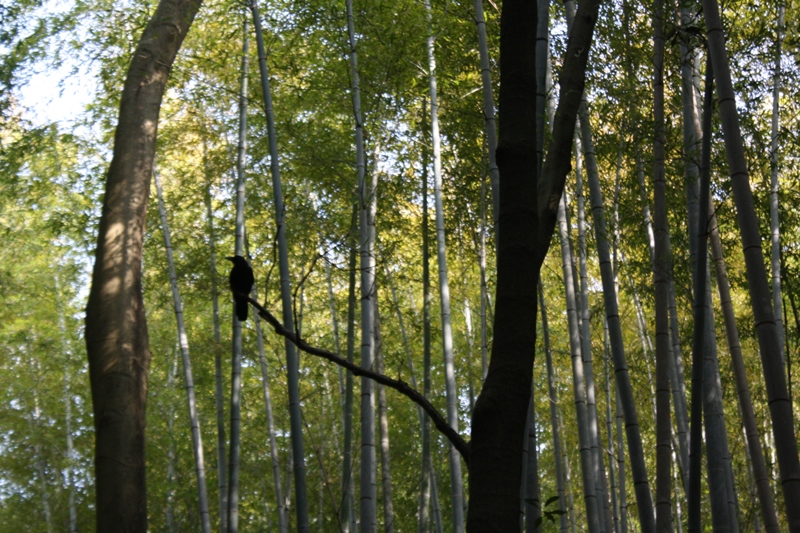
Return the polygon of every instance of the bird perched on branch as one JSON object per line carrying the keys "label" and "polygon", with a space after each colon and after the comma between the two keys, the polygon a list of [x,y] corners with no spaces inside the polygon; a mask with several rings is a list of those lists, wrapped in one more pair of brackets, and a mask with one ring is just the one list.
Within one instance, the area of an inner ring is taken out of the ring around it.
{"label": "bird perched on branch", "polygon": [[248,303],[247,299],[254,283],[254,275],[252,269],[244,257],[238,255],[225,258],[232,262],[233,266],[230,272],[229,279],[230,289],[233,294],[235,305],[235,310],[237,318],[242,322],[246,321],[248,314]]}

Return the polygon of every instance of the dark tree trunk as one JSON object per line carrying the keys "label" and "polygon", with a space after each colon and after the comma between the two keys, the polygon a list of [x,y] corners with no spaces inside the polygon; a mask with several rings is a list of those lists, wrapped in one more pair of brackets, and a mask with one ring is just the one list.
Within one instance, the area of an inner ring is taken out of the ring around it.
{"label": "dark tree trunk", "polygon": [[131,60],[122,95],[113,158],[108,172],[91,287],[86,314],[86,339],[89,362],[95,428],[96,524],[97,532],[146,532],[148,527],[145,476],[145,411],[150,355],[141,284],[142,245],[160,107],[170,68],[201,4],[201,0],[161,0],[144,31]]}
{"label": "dark tree trunk", "polygon": [[663,24],[664,8],[662,0],[656,0],[653,13],[654,36],[654,103],[655,131],[653,183],[654,187],[655,239],[653,270],[654,274],[656,329],[656,401],[657,405],[656,422],[656,532],[669,533],[673,528],[671,496],[671,444],[670,389],[668,363],[670,358],[669,317],[669,294],[668,281],[671,270],[671,262],[667,246],[669,233],[667,217],[665,167],[665,153],[664,84],[663,79],[664,45]]}
{"label": "dark tree trunk", "polygon": [[715,74],[720,117],[725,143],[730,175],[731,187],[737,211],[737,217],[746,266],[747,278],[761,358],[784,499],[789,531],[800,531],[800,462],[791,404],[787,389],[787,380],[781,357],[780,335],[773,312],[759,229],[744,151],[734,92],[718,2],[714,0],[703,0],[710,54]]}
{"label": "dark tree trunk", "polygon": [[528,0],[507,0],[501,13],[500,87],[499,107],[502,119],[497,152],[497,160],[500,172],[499,225],[504,228],[498,239],[497,293],[492,356],[484,386],[475,407],[470,458],[470,502],[467,527],[472,532],[511,532],[519,529],[518,491],[520,486],[522,447],[534,362],[537,274],[546,254],[555,227],[558,204],[570,166],[572,142],[577,112],[584,86],[586,66],[599,4],[597,0],[582,2],[571,31],[561,79],[561,96],[551,144],[540,181],[536,175],[535,53],[537,14],[536,2]]}

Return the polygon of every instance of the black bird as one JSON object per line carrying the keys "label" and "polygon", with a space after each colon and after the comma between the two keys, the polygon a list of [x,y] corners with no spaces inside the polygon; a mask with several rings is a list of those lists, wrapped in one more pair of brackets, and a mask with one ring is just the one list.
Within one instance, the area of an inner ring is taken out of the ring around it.
{"label": "black bird", "polygon": [[237,318],[242,322],[246,321],[248,314],[248,303],[247,299],[254,283],[254,275],[252,269],[244,257],[237,255],[225,258],[234,263],[229,276],[230,289],[233,294],[235,302],[235,310]]}

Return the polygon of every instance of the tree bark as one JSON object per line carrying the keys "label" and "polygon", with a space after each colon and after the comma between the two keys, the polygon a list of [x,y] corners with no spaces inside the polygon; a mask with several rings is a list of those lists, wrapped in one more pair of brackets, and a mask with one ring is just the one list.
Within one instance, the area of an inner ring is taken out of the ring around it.
{"label": "tree bark", "polygon": [[589,533],[601,532],[600,503],[597,499],[596,484],[596,473],[590,430],[590,424],[586,399],[585,375],[575,291],[576,281],[573,274],[573,261],[566,211],[566,198],[564,195],[558,216],[561,245],[562,268],[567,306],[570,352],[572,363],[574,397],[580,454],[584,500],[586,509],[587,527]]}
{"label": "tree bark", "polygon": [[[442,331],[442,345],[445,375],[445,391],[448,422],[457,433],[459,426],[457,391],[455,373],[449,282],[447,263],[442,188],[441,149],[441,137],[439,128],[437,84],[431,2],[426,0],[425,5],[428,22],[427,50],[430,97],[431,127],[434,173],[434,198],[440,304]],[[448,455],[450,470],[452,525],[454,533],[464,533],[464,496],[461,460],[455,448],[451,444],[448,448]]]}
{"label": "tree bark", "polygon": [[604,323],[604,352],[605,374],[606,410],[606,419],[608,440],[609,468],[609,473],[611,504],[611,511],[613,523],[613,533],[620,533],[619,514],[619,509],[617,499],[616,472],[616,458],[614,441],[613,421],[611,407],[610,368],[610,348],[608,340],[608,330]]}
{"label": "tree bark", "polygon": [[[204,198],[206,209],[210,259],[210,269],[209,274],[211,282],[213,332],[214,336],[215,400],[217,431],[217,474],[219,525],[219,533],[227,533],[227,494],[226,447],[222,366],[222,354],[221,331],[219,308],[219,293],[217,279],[216,248],[216,238],[214,229],[211,191],[210,170],[208,164],[206,142],[204,138],[204,157],[206,174],[205,193]],[[244,92],[240,92],[239,104],[240,108],[240,128]],[[244,65],[247,60],[247,54],[243,53],[243,73],[247,71]],[[243,33],[246,42],[247,34],[246,28]],[[243,83],[246,83],[246,77],[243,77]],[[239,149],[245,149],[243,143]],[[240,142],[242,136],[240,131]]]}
{"label": "tree bark", "polygon": [[[354,504],[355,500],[354,493],[355,489],[352,477],[353,462],[352,455],[352,446],[354,378],[353,373],[347,372],[345,378],[345,390],[343,410],[343,438],[341,503],[339,515],[339,525],[342,533],[355,533],[356,529]],[[348,300],[346,334],[346,357],[351,364],[354,360],[355,346],[355,319],[356,297],[355,293],[357,262],[357,242],[351,237],[348,264]],[[358,209],[357,204],[354,204],[350,232],[354,237],[357,229]]]}
{"label": "tree bark", "polygon": [[[767,533],[774,533],[778,531],[777,516],[769,480],[749,389],[730,291],[730,286],[724,261],[722,246],[712,199],[705,187],[709,184],[703,183],[703,195],[701,201],[708,201],[707,220],[703,222],[708,225],[708,229],[720,300],[735,380],[744,430],[748,448],[748,457],[752,465],[753,476],[757,488],[762,517]],[[702,169],[704,180],[710,171],[711,135],[711,106],[713,95],[709,94],[704,111],[703,128]]]}
{"label": "tree bark", "polygon": [[565,482],[563,470],[561,445],[559,433],[558,412],[557,407],[559,403],[555,380],[549,332],[549,326],[543,290],[540,277],[537,284],[538,300],[541,316],[542,330],[548,380],[548,389],[553,446],[556,480],[557,493],[559,497],[558,508],[563,513],[559,515],[560,533],[566,533],[568,525],[566,511]]}
{"label": "tree bark", "polygon": [[785,8],[784,2],[779,2],[775,46],[775,61],[773,77],[773,93],[771,131],[771,154],[770,161],[771,171],[770,196],[771,267],[773,310],[778,334],[781,358],[785,360],[784,347],[784,332],[781,285],[780,235],[779,218],[779,130],[780,118],[781,64],[782,45],[784,28]]}
{"label": "tree bark", "polygon": [[[730,286],[724,261],[721,241],[715,216],[711,215],[709,222],[709,230],[720,301],[724,320],[728,344],[741,412],[742,420],[760,506],[763,523],[767,533],[778,533],[779,529],[775,505],[760,438],[749,389],[730,291]],[[709,214],[715,210],[709,204]]]}
{"label": "tree bark", "polygon": [[[695,50],[690,45],[689,32],[682,32],[683,36],[680,40],[681,74],[682,81],[681,90],[682,106],[684,174],[687,203],[690,261],[692,272],[696,273],[696,237],[698,233],[699,199],[699,190],[698,186],[701,133],[695,95],[696,91],[693,81]],[[678,431],[684,490],[688,492],[689,480],[689,459],[688,442],[686,430],[688,425],[688,412],[686,404],[685,383],[679,392],[673,384],[673,393]],[[692,14],[689,6],[680,6],[680,24],[683,30],[697,24],[696,17]],[[675,372],[676,376],[683,377],[682,360],[680,372]],[[672,283],[670,297],[674,299],[674,283]]]}
{"label": "tree bark", "polygon": [[[226,505],[224,517],[220,519],[226,523],[227,533],[237,533],[238,529],[239,479],[241,419],[241,393],[242,325],[233,311],[232,319],[231,387],[230,408],[230,441],[228,463]],[[249,42],[247,33],[248,25],[246,19],[243,23],[242,78],[240,87],[239,110],[239,129],[236,176],[236,198],[234,255],[245,256],[245,218],[244,214],[245,204],[246,153],[247,143],[246,135],[247,115],[247,89]]]}
{"label": "tree bark", "polygon": [[[291,280],[288,259],[288,246],[286,238],[285,204],[283,198],[279,159],[272,101],[261,22],[258,10],[257,0],[250,0],[250,6],[253,16],[257,45],[262,94],[266,115],[274,205],[276,222],[276,239],[278,247],[278,254],[283,323],[290,331],[294,330],[292,306]],[[292,448],[293,452],[293,472],[295,480],[295,488],[297,527],[298,533],[308,533],[309,527],[304,446],[303,441],[303,427],[299,386],[299,357],[294,345],[287,339],[285,343]]]}
{"label": "tree bark", "polygon": [[657,533],[671,533],[673,526],[671,495],[671,441],[670,391],[668,370],[669,344],[668,276],[671,269],[671,258],[668,252],[667,241],[668,237],[665,170],[664,89],[663,75],[664,59],[664,38],[663,34],[664,14],[663,0],[655,0],[653,17],[654,33],[654,125],[655,131],[653,184],[654,188],[655,234],[655,261],[653,265],[655,293],[656,337],[656,527]]}
{"label": "tree bark", "polygon": [[612,520],[608,502],[608,491],[604,460],[598,420],[596,393],[591,346],[590,311],[589,307],[585,218],[583,183],[583,179],[580,162],[581,144],[576,138],[576,171],[578,219],[578,234],[580,289],[580,295],[579,304],[582,354],[586,387],[586,396],[589,431],[593,460],[593,466],[598,508],[600,515],[602,531],[610,533],[612,526]]}
{"label": "tree bark", "polygon": [[[604,290],[603,295],[610,336],[610,341],[614,362],[617,385],[625,415],[625,425],[635,491],[642,531],[655,531],[655,519],[652,500],[644,460],[644,456],[636,406],[632,390],[622,336],[614,278],[609,251],[602,195],[597,177],[596,168],[592,168],[593,157],[587,157],[587,163],[594,225]],[[586,148],[587,156],[594,153],[591,143],[591,136],[588,129],[583,129],[583,143]],[[588,113],[582,112],[581,128],[588,117]]]}
{"label": "tree bark", "polygon": [[[427,151],[424,149],[427,145],[423,142],[422,217],[421,231],[422,235],[422,244],[423,324],[423,396],[430,401],[431,393],[431,321],[430,317],[431,295],[430,289],[429,246],[428,169]],[[430,511],[428,506],[432,506],[433,517],[437,533],[442,533],[442,522],[438,499],[435,471],[432,461],[431,452],[431,425],[429,417],[425,416],[421,418],[422,464],[422,473],[418,528],[419,533],[429,532]],[[423,101],[423,113],[425,105]]]}
{"label": "tree bark", "polygon": [[717,80],[717,93],[734,198],[745,260],[749,288],[765,380],[789,528],[792,531],[800,531],[800,463],[794,427],[791,403],[787,393],[786,378],[780,354],[781,349],[780,338],[771,303],[757,216],[756,216],[739,123],[718,3],[714,0],[703,0],[710,54]]}
{"label": "tree bark", "polygon": [[169,270],[170,284],[172,291],[174,309],[177,325],[179,346],[182,357],[189,415],[198,494],[198,507],[200,515],[202,533],[210,533],[211,529],[206,483],[202,436],[201,432],[189,351],[188,338],[183,318],[183,308],[178,289],[170,232],[166,216],[166,211],[163,194],[158,172],[154,169],[154,178],[157,194],[158,205]]}
{"label": "tree bark", "polygon": [[[394,517],[390,461],[390,450],[389,427],[385,387],[380,384],[376,384],[378,401],[380,456],[381,480],[384,527],[384,533],[394,533]],[[380,327],[380,314],[376,297],[374,319],[375,323],[376,357],[376,372],[384,373],[382,342]]]}
{"label": "tree bark", "polygon": [[538,479],[538,460],[535,403],[534,399],[535,391],[532,387],[526,434],[526,455],[524,489],[525,533],[535,533],[540,530],[543,506]]}
{"label": "tree bark", "polygon": [[[429,400],[430,392],[430,363],[431,359],[430,346],[430,285],[429,262],[428,195],[428,171],[427,142],[422,140],[422,219],[421,223],[422,243],[421,255],[422,259],[423,311],[423,392],[425,398]],[[420,416],[422,454],[420,495],[418,515],[418,533],[425,533],[429,532],[430,506],[432,474],[430,431],[430,420],[426,417]],[[425,134],[426,100],[423,99],[422,120],[423,140]]]}
{"label": "tree bark", "polygon": [[494,220],[495,235],[498,231],[499,199],[499,172],[496,160],[497,134],[496,129],[494,95],[491,80],[491,72],[482,0],[474,0],[475,18],[478,34],[483,100],[483,111],[488,151],[489,173],[491,189]]}
{"label": "tree bark", "polygon": [[486,236],[487,232],[486,221],[486,199],[485,188],[486,180],[482,176],[481,183],[481,200],[480,213],[481,221],[479,241],[480,301],[481,346],[481,384],[485,380],[488,370],[488,355],[489,351],[487,310],[488,306],[488,290],[486,276]]}
{"label": "tree bark", "polygon": [[[359,212],[361,281],[360,285],[361,303],[361,340],[360,363],[362,367],[371,369],[374,361],[375,347],[374,321],[375,299],[375,257],[374,253],[376,202],[377,169],[373,169],[372,178],[368,184],[362,163],[359,172]],[[374,404],[375,404],[374,385],[371,379],[361,376],[361,453],[360,476],[360,533],[374,533],[377,529],[377,493]],[[363,137],[362,139],[361,160],[363,164]]]}
{"label": "tree bark", "polygon": [[531,2],[512,0],[504,3],[501,16],[500,85],[500,109],[504,116],[499,138],[497,155],[500,172],[500,226],[506,228],[499,233],[497,261],[498,280],[492,356],[483,389],[476,403],[473,419],[470,459],[470,502],[467,529],[472,532],[508,532],[518,529],[518,492],[521,481],[522,443],[530,394],[535,341],[536,297],[535,280],[550,244],[559,203],[570,164],[576,115],[585,80],[585,72],[599,5],[595,0],[583,1],[570,33],[562,75],[561,97],[552,139],[540,181],[536,175],[535,132],[535,31],[537,20],[536,6]]}
{"label": "tree bark", "polygon": [[133,53],[121,97],[119,119],[114,142],[114,153],[107,177],[90,292],[86,312],[86,336],[96,440],[95,447],[96,528],[98,532],[146,532],[148,524],[145,473],[145,414],[150,353],[142,293],[142,246],[160,107],[170,68],[201,4],[201,0],[160,0]]}
{"label": "tree bark", "polygon": [[271,394],[263,336],[260,319],[254,316],[262,382],[262,387],[269,440],[269,451],[273,474],[273,480],[275,489],[276,509],[278,516],[278,533],[288,533],[288,514],[283,496],[277,443],[271,398]]}
{"label": "tree bark", "polygon": [[535,103],[535,35],[537,12],[535,2],[511,1],[504,3],[501,14],[500,87],[500,110],[505,114],[499,134],[497,157],[500,174],[499,225],[504,228],[497,236],[497,293],[491,360],[482,391],[477,401],[473,417],[470,470],[470,504],[468,512],[468,530],[473,533],[519,531],[519,491],[522,468],[522,446],[531,387],[535,340],[536,298],[534,283],[538,269],[535,238],[538,227],[536,212],[531,206],[536,206]]}

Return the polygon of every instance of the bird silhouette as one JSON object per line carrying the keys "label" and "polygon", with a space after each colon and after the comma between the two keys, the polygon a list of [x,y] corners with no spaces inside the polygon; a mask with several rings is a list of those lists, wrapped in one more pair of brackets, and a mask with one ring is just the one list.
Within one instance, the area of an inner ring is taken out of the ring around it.
{"label": "bird silhouette", "polygon": [[248,314],[248,303],[247,299],[254,283],[254,276],[253,271],[245,258],[238,255],[225,258],[233,263],[229,276],[230,289],[233,294],[235,305],[235,312],[238,320],[242,322],[246,321]]}

